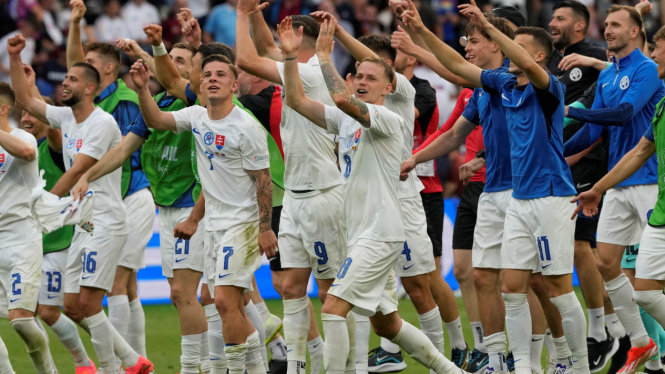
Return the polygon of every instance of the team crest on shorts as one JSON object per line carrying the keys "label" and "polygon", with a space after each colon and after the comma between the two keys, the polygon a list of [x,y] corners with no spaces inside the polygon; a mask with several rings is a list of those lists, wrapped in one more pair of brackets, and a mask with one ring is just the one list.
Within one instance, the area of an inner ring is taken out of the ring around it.
{"label": "team crest on shorts", "polygon": [[225,136],[223,135],[216,135],[215,138],[215,145],[218,150],[221,150],[224,146],[225,140]]}
{"label": "team crest on shorts", "polygon": [[[352,145],[352,149],[355,150],[357,150],[361,134],[361,129],[358,129],[355,133]],[[378,115],[378,112],[377,113]]]}
{"label": "team crest on shorts", "polygon": [[206,145],[210,145],[214,142],[213,141],[214,136],[212,132],[207,132],[204,136],[203,140]]}

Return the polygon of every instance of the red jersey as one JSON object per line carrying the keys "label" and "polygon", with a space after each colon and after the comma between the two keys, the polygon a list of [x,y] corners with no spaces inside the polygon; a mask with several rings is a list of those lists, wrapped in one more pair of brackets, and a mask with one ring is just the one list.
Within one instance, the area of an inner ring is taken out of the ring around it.
{"label": "red jersey", "polygon": [[[415,120],[413,137],[414,139],[414,149],[417,149],[423,142],[426,139],[436,132],[439,120],[439,112],[436,97],[436,92],[431,86],[427,80],[421,79],[414,75],[409,81],[416,90],[416,95],[414,105],[419,113],[419,117]],[[436,163],[434,163],[434,176],[418,176],[424,187],[423,193],[439,193],[443,192],[442,185],[436,169]]]}
{"label": "red jersey", "polygon": [[[446,122],[431,136],[429,136],[423,144],[414,151],[414,155],[419,149],[423,149],[444,133],[450,130],[462,114],[473,93],[473,90],[468,88],[464,88],[457,100],[454,110]],[[466,151],[465,162],[468,162],[475,158],[478,151],[484,149],[484,146],[481,126],[477,126],[469,135],[465,140]],[[470,181],[474,181],[485,182],[485,175],[486,167],[484,166],[471,177]]]}

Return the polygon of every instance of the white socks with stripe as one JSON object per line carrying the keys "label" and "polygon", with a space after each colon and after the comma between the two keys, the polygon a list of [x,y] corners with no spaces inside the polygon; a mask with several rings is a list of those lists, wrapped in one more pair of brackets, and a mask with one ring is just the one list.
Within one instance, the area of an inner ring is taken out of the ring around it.
{"label": "white socks with stripe", "polygon": [[[369,342],[371,327],[370,321],[368,317],[355,313],[356,327],[356,351],[350,353],[355,355],[356,361],[356,374],[368,374],[368,364]],[[383,346],[383,337],[381,345]]]}

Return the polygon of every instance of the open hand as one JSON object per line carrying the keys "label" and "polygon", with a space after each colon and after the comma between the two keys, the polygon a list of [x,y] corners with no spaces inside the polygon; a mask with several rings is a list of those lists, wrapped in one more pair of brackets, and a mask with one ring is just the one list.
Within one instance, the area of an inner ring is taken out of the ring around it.
{"label": "open hand", "polygon": [[74,23],[78,24],[81,21],[85,14],[87,9],[83,0],[71,0],[70,2],[70,6],[72,10],[72,12],[70,16],[70,23]]}
{"label": "open hand", "polygon": [[269,5],[269,2],[260,3],[260,0],[239,0],[238,4],[236,9],[238,14],[250,15],[261,11]]}
{"label": "open hand", "polygon": [[320,28],[319,36],[317,40],[316,47],[316,51],[318,55],[320,53],[329,56],[332,52],[334,44],[334,37],[335,29],[337,22],[333,17],[332,19],[324,21]]}
{"label": "open hand", "polygon": [[130,75],[136,87],[140,89],[144,87],[148,84],[150,77],[150,71],[147,65],[143,61],[142,59],[138,59],[132,66],[130,71]]}
{"label": "open hand", "polygon": [[418,47],[413,42],[411,38],[405,30],[400,26],[398,26],[398,30],[394,32],[391,37],[391,46],[396,49],[397,49],[403,53],[413,56],[416,52]]}
{"label": "open hand", "polygon": [[408,2],[405,0],[389,0],[389,5],[390,7],[397,16],[399,16],[405,11],[409,9]]}
{"label": "open hand", "polygon": [[577,216],[581,210],[586,217],[592,217],[598,214],[598,205],[602,198],[602,194],[598,193],[593,188],[585,192],[581,193],[572,200],[571,201],[572,203],[579,202],[572,216],[571,215],[571,220]]}
{"label": "open hand", "polygon": [[470,22],[484,29],[490,25],[489,21],[486,18],[480,9],[476,4],[474,0],[470,0],[470,4],[463,4],[458,6],[460,13],[468,18]]}
{"label": "open hand", "polygon": [[408,7],[401,15],[402,20],[405,25],[409,27],[416,32],[420,32],[426,29],[420,16],[418,11],[416,7],[411,0],[407,0]]}
{"label": "open hand", "polygon": [[291,17],[286,17],[278,26],[277,31],[280,44],[281,51],[284,56],[291,55],[295,54],[300,46],[302,41],[303,35],[303,26],[300,26],[296,33],[293,29]]}

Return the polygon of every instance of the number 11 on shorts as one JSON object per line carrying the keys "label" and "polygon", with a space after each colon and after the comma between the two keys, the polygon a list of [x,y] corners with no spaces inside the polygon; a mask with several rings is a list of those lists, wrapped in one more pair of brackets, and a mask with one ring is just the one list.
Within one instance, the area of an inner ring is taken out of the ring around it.
{"label": "number 11 on shorts", "polygon": [[[546,236],[537,237],[537,239],[538,246],[541,262],[552,261],[551,257],[549,243],[547,237],[548,236]],[[543,266],[542,265],[542,269],[544,269],[550,266],[551,264]]]}

